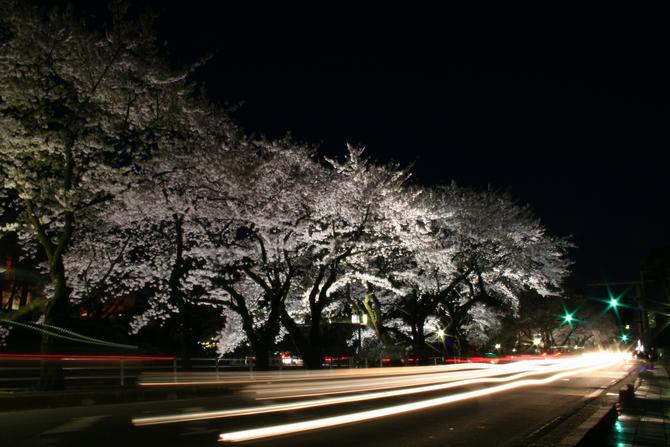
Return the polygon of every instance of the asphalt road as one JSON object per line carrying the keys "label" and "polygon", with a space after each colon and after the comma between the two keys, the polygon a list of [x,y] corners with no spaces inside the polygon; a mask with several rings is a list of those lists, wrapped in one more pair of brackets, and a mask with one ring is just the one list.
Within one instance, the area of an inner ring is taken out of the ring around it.
{"label": "asphalt road", "polygon": [[[244,442],[248,446],[309,446],[313,445],[352,446],[454,446],[527,445],[547,426],[561,416],[573,413],[595,397],[614,393],[619,388],[607,389],[629,372],[633,364],[620,364],[598,370],[560,379],[546,385],[530,386],[478,397],[419,411],[263,440]],[[0,413],[0,446],[113,446],[117,447],[140,446],[219,446],[218,438],[221,433],[276,424],[285,424],[374,409],[485,388],[485,385],[470,385],[448,390],[346,404],[336,406],[232,418],[193,421],[151,426],[133,426],[131,418],[171,414],[182,414],[239,407],[250,404],[235,397],[219,397],[108,405],[31,410]]]}

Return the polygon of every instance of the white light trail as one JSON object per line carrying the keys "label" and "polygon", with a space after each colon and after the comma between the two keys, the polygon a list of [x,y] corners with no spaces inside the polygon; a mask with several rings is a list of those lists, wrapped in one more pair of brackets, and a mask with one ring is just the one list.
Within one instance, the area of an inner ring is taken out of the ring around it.
{"label": "white light trail", "polygon": [[[376,399],[386,398],[418,393],[442,390],[467,385],[496,382],[502,382],[509,381],[532,375],[544,374],[555,371],[558,369],[529,365],[525,366],[528,371],[503,378],[477,378],[460,380],[452,377],[446,378],[441,375],[438,379],[440,383],[436,385],[407,388],[391,391],[360,394],[334,398],[311,400],[299,402],[251,407],[236,409],[161,416],[137,418],[132,419],[132,423],[137,426],[165,424],[200,420],[215,419],[296,410]],[[513,372],[510,368],[499,367],[499,371],[485,372],[491,376],[509,374]],[[381,386],[377,389],[397,388],[406,384],[401,385],[395,385]],[[565,370],[570,366],[561,366],[558,370]],[[452,376],[456,373],[446,373]],[[369,391],[376,388],[368,388]],[[436,379],[431,378],[431,382]]]}
{"label": "white light trail", "polygon": [[274,382],[272,383],[330,379],[336,379],[427,374],[434,374],[440,372],[492,368],[497,365],[486,363],[463,363],[448,365],[409,367],[396,367],[361,369],[303,371],[275,371],[240,373],[155,373],[143,375],[137,385],[144,387],[159,387],[229,385],[241,385],[253,383]]}
{"label": "white light trail", "polygon": [[262,384],[253,384],[246,388],[245,391],[254,392],[257,400],[309,398],[308,397],[342,394],[350,394],[356,392],[367,392],[404,387],[417,386],[461,380],[504,375],[529,370],[542,368],[546,369],[551,363],[543,360],[537,361],[521,362],[499,366],[482,370],[471,370],[460,372],[448,372],[435,374],[397,377],[385,377],[381,378],[333,381],[326,381],[296,384],[292,386],[281,384],[266,385]]}
{"label": "white light trail", "polygon": [[604,355],[583,356],[582,362],[573,362],[584,366],[583,367],[557,373],[542,379],[523,379],[488,388],[404,404],[377,409],[306,421],[251,429],[225,433],[221,434],[219,440],[223,442],[238,442],[273,437],[358,422],[430,408],[468,399],[479,397],[522,387],[543,385],[553,382],[562,378],[600,369],[620,363],[624,360],[624,355],[607,353]]}
{"label": "white light trail", "polygon": [[[403,377],[401,383],[393,378],[382,379],[376,382],[378,389],[399,388],[404,386],[405,388],[388,391],[352,395],[334,398],[310,400],[300,402],[250,407],[237,409],[137,418],[133,419],[132,423],[137,426],[164,424],[269,413],[283,411],[300,410],[310,408],[392,397],[443,390],[469,385],[488,383],[500,383],[512,381],[533,375],[548,374],[553,372],[564,371],[585,365],[583,358],[565,359],[559,363],[547,366],[542,366],[542,362],[532,361],[499,366],[493,370],[481,371],[473,371],[445,373],[414,378]],[[418,386],[406,388],[410,385],[427,385],[436,381],[440,383],[426,386]],[[493,377],[507,374],[513,375],[500,378]],[[291,389],[282,386],[282,391]],[[415,383],[408,383],[408,379],[412,379]],[[367,392],[376,388],[367,388]]]}

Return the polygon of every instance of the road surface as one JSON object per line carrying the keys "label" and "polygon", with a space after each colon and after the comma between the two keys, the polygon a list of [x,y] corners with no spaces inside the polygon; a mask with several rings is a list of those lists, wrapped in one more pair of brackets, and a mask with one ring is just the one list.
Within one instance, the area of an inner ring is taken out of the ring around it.
{"label": "road surface", "polygon": [[[563,363],[539,366],[481,365],[451,365],[453,369],[425,368],[412,374],[413,367],[395,369],[399,374],[378,370],[368,370],[375,374],[390,374],[357,377],[355,369],[353,377],[295,377],[288,381],[272,380],[267,377],[244,384],[242,388],[253,392],[220,397],[5,412],[0,413],[0,445],[121,447],[136,446],[221,446],[223,441],[242,440],[245,446],[308,446],[315,445],[416,446],[527,445],[555,420],[584,406],[589,400],[605,394],[614,394],[618,388],[608,389],[627,374],[634,365],[625,361],[605,364],[567,366]],[[253,437],[271,435],[267,438],[245,440],[249,434]],[[381,398],[374,393],[386,393]],[[342,421],[342,417],[357,419]]]}

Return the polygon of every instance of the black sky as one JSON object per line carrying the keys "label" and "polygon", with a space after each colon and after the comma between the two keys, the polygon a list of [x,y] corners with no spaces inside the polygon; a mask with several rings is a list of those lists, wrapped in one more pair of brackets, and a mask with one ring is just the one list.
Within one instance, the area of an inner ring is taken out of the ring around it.
{"label": "black sky", "polygon": [[136,4],[157,10],[159,37],[174,64],[188,63],[209,52],[216,56],[196,74],[213,100],[242,105],[234,116],[247,131],[278,137],[289,131],[299,140],[320,144],[324,153],[342,153],[346,142],[364,145],[369,156],[380,161],[415,162],[414,180],[427,185],[455,181],[462,185],[508,189],[521,201],[529,203],[552,233],[572,236],[579,249],[574,252],[576,278],[581,282],[635,280],[640,258],[656,247],[668,245],[668,196],[670,189],[668,151],[670,23],[667,11],[648,9],[561,9],[454,11],[442,15],[428,9],[339,7],[335,1],[305,8],[288,8],[283,1],[272,4],[192,1],[176,4],[149,0]]}

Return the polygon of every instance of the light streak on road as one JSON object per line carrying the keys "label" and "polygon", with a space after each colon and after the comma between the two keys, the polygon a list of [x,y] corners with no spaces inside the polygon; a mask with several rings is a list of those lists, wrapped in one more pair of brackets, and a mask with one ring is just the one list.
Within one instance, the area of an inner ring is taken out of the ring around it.
{"label": "light streak on road", "polygon": [[[538,375],[573,369],[584,365],[583,357],[554,362],[536,361],[528,361],[499,366],[495,368],[483,371],[473,371],[455,372],[426,375],[418,375],[418,377],[384,378],[375,379],[372,383],[378,388],[371,388],[368,382],[364,391],[374,391],[379,389],[402,388],[383,392],[370,392],[334,398],[309,400],[300,402],[251,407],[236,409],[150,417],[136,418],[132,420],[134,426],[151,425],[262,414],[283,411],[297,410],[369,400],[402,396],[411,394],[438,391],[457,387],[487,383],[501,383],[516,380],[533,375]],[[347,386],[352,386],[349,393],[360,392],[360,388],[353,388],[351,381],[337,381],[338,387]],[[281,392],[290,392],[291,388],[281,384]],[[302,391],[304,384],[300,384],[298,390]],[[493,377],[507,375],[506,377]]]}
{"label": "light streak on road", "polygon": [[319,370],[311,371],[302,370],[298,371],[273,371],[238,373],[156,373],[144,374],[137,384],[142,387],[161,387],[231,385],[270,382],[274,383],[313,380],[339,379],[386,376],[396,376],[422,374],[434,374],[439,372],[495,368],[496,364],[484,363],[463,363],[436,366],[372,368],[366,369]]}
{"label": "light streak on road", "polygon": [[612,366],[621,363],[630,356],[623,353],[599,353],[597,354],[584,355],[581,359],[570,361],[572,368],[541,379],[522,379],[487,388],[471,391],[404,404],[389,406],[377,409],[294,423],[276,425],[225,433],[221,434],[219,440],[223,442],[239,442],[267,438],[313,430],[332,427],[411,412],[422,410],[451,403],[488,395],[522,387],[544,385],[561,379]]}
{"label": "light streak on road", "polygon": [[[480,371],[467,373],[447,373],[441,374],[437,377],[421,378],[412,378],[415,384],[441,382],[433,385],[403,388],[390,391],[359,394],[333,398],[310,400],[300,402],[251,407],[237,409],[151,417],[137,418],[133,419],[132,423],[137,426],[165,424],[190,421],[214,419],[261,414],[284,411],[291,411],[369,400],[396,397],[412,394],[444,390],[463,386],[487,383],[498,383],[510,381],[533,375],[540,375],[575,368],[574,363],[559,365],[547,366],[520,364],[501,366],[492,371]],[[366,391],[381,389],[408,387],[406,380],[399,383],[389,378],[375,383],[388,383],[377,388],[366,388]],[[500,379],[496,376],[516,373]],[[291,388],[281,388],[286,391]]]}
{"label": "light streak on road", "polygon": [[305,382],[291,385],[287,384],[252,384],[245,388],[246,391],[255,393],[256,400],[309,398],[309,397],[385,390],[395,388],[426,385],[436,383],[451,382],[461,380],[504,375],[529,370],[544,368],[554,363],[542,360],[522,362],[477,370],[468,370],[460,372],[450,372],[397,377],[333,381]]}

